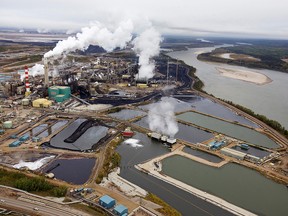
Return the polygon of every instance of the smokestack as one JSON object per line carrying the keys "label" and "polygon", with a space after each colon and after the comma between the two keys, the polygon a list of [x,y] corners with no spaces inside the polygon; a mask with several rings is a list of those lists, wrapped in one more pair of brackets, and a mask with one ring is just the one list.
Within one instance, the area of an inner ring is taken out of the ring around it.
{"label": "smokestack", "polygon": [[48,70],[48,59],[46,58],[44,58],[44,83],[45,87],[49,87],[49,83]]}
{"label": "smokestack", "polygon": [[31,94],[30,90],[29,75],[28,68],[29,67],[25,66],[25,87],[26,89],[25,96],[29,96]]}

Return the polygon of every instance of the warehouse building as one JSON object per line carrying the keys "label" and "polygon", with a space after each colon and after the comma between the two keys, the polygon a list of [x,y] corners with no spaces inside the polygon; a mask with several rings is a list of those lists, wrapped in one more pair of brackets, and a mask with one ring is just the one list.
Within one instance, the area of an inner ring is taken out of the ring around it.
{"label": "warehouse building", "polygon": [[118,205],[114,208],[113,213],[120,216],[127,216],[128,214],[128,208],[121,204],[119,205]]}
{"label": "warehouse building", "polygon": [[17,140],[15,141],[10,144],[9,143],[9,147],[17,147],[21,145],[23,143],[21,141]]}
{"label": "warehouse building", "polygon": [[28,140],[29,139],[29,135],[27,134],[22,136],[19,138],[19,141],[24,142]]}
{"label": "warehouse building", "polygon": [[244,160],[244,158],[245,158],[247,154],[236,150],[225,147],[221,149],[220,152],[225,155],[235,158],[239,160]]}
{"label": "warehouse building", "polygon": [[107,195],[102,196],[99,200],[99,204],[105,208],[109,209],[113,207],[116,203],[115,199],[114,199]]}

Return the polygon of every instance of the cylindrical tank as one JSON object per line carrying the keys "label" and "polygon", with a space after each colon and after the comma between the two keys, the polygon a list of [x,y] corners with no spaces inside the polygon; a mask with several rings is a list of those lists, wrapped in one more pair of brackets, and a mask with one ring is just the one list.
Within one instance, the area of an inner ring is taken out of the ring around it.
{"label": "cylindrical tank", "polygon": [[5,121],[3,124],[3,128],[9,129],[12,128],[13,124],[12,125],[12,121]]}
{"label": "cylindrical tank", "polygon": [[63,102],[66,98],[65,99],[65,95],[62,95],[60,94],[56,96],[55,99],[56,102],[59,103]]}
{"label": "cylindrical tank", "polygon": [[29,99],[25,98],[23,99],[22,100],[22,105],[24,106],[28,106],[29,104]]}
{"label": "cylindrical tank", "polygon": [[59,94],[61,95],[65,95],[65,99],[66,99],[70,98],[71,90],[69,86],[59,86],[58,90],[59,88]]}
{"label": "cylindrical tank", "polygon": [[55,98],[57,94],[58,95],[59,94],[59,90],[58,86],[52,86],[48,88],[48,92],[49,98]]}

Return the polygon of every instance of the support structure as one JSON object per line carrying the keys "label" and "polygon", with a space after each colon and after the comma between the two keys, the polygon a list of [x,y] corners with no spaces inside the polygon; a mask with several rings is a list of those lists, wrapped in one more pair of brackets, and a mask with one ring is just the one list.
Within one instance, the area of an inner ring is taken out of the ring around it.
{"label": "support structure", "polygon": [[25,95],[26,97],[30,95],[31,93],[30,89],[29,76],[28,66],[25,66],[25,89],[26,87]]}

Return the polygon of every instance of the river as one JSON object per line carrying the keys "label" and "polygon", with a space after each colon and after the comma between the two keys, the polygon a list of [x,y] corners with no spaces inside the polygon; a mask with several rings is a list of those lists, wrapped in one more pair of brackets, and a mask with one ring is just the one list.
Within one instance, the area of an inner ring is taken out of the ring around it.
{"label": "river", "polygon": [[[210,52],[216,47],[210,47],[206,48],[193,48],[183,51],[178,51],[167,53],[170,57],[182,60],[187,64],[197,68],[196,74],[205,84],[204,90],[207,92],[212,94],[217,97],[235,102],[236,103],[251,109],[256,113],[264,115],[271,119],[275,120],[282,124],[287,130],[288,126],[288,95],[286,92],[288,89],[288,74],[276,71],[260,69],[250,69],[243,67],[217,63],[200,61],[197,59],[197,55],[202,52]],[[251,83],[222,76],[220,74],[216,69],[216,67],[229,68],[233,69],[248,70],[266,75],[273,80],[272,82],[264,85],[258,85]]]}

